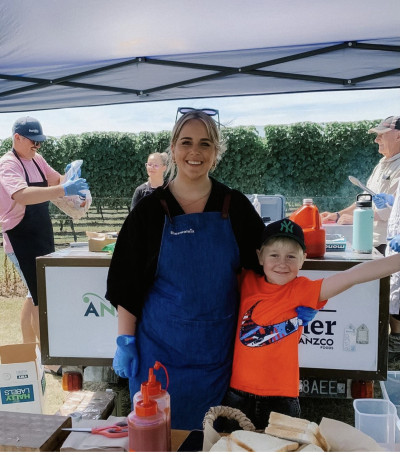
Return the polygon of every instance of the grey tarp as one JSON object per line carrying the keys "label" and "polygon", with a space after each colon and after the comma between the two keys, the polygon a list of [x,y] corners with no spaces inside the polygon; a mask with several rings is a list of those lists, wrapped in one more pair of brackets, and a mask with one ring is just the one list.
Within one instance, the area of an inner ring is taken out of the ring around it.
{"label": "grey tarp", "polygon": [[0,112],[7,112],[207,97],[400,87],[400,0],[387,0],[380,3],[375,0],[273,0],[119,0],[0,0]]}

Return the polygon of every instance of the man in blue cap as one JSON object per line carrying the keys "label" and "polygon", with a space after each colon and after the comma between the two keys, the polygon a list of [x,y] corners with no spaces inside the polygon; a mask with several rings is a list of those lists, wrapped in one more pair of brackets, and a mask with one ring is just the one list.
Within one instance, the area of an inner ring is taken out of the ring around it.
{"label": "man in blue cap", "polygon": [[37,119],[28,116],[17,119],[12,128],[13,149],[0,158],[0,223],[2,227],[5,251],[17,268],[27,285],[29,293],[22,312],[21,325],[23,333],[24,342],[40,340],[36,271],[36,257],[45,255],[54,252],[54,239],[52,225],[48,209],[49,201],[63,196],[82,195],[81,191],[88,188],[86,181],[75,174],[69,181],[52,168],[38,152],[42,144],[46,139],[41,124]]}

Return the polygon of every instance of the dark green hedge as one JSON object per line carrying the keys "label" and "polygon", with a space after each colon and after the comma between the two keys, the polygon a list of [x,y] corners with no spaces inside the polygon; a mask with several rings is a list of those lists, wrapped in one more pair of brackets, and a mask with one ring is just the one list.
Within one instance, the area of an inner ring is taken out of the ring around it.
{"label": "dark green hedge", "polygon": [[[366,133],[379,120],[354,122],[318,124],[314,123],[302,123],[265,127],[265,137],[260,136],[255,127],[223,128],[222,133],[227,143],[227,151],[213,175],[221,181],[246,193],[273,194],[282,194],[289,199],[315,197],[321,209],[335,210],[343,207],[344,201],[351,204],[359,190],[348,181],[348,175],[354,175],[365,183],[373,168],[380,158],[373,136]],[[116,205],[121,198],[130,198],[135,188],[146,179],[144,163],[152,151],[164,151],[168,145],[170,133],[165,131],[158,133],[88,133],[51,138],[42,146],[41,153],[54,168],[62,172],[66,164],[75,159],[84,159],[82,174],[90,184],[92,195],[99,199],[108,198],[111,206]],[[0,156],[10,149],[11,142],[9,138],[0,144]]]}

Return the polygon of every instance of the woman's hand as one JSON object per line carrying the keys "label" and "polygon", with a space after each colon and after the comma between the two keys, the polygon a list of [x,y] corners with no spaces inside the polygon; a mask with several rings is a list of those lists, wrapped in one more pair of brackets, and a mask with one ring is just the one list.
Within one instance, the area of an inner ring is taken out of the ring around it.
{"label": "woman's hand", "polygon": [[138,372],[139,362],[139,358],[137,349],[136,344],[136,340],[135,336],[127,335],[121,335],[117,337],[117,349],[113,361],[113,369],[117,375],[123,378],[128,378],[135,377]]}
{"label": "woman's hand", "polygon": [[329,223],[336,222],[337,220],[337,216],[336,212],[332,213],[333,212],[323,212],[319,215],[321,215],[321,219],[322,223]]}

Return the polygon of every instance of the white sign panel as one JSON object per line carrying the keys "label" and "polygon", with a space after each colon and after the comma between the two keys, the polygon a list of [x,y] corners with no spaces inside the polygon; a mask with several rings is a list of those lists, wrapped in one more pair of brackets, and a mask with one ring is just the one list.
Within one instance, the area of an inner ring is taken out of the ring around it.
{"label": "white sign panel", "polygon": [[[299,346],[299,354],[300,366],[306,368],[313,368],[347,370],[376,371],[377,367],[379,311],[379,294],[380,282],[377,280],[357,285],[329,300],[324,309],[319,311],[315,318],[303,331]],[[330,276],[338,272],[320,270],[316,271],[305,270],[298,273],[313,280]]]}
{"label": "white sign panel", "polygon": [[54,357],[113,358],[116,350],[117,324],[117,311],[105,298],[108,267],[46,267],[45,272],[46,278],[47,311],[49,346],[49,356]]}

